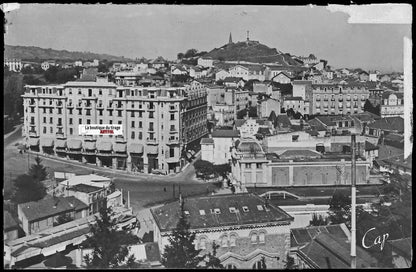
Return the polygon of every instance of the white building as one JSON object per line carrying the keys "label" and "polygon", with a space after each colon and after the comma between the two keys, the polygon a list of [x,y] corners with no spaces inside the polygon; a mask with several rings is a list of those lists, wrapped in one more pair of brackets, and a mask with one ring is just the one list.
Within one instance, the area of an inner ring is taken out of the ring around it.
{"label": "white building", "polygon": [[81,67],[83,66],[83,62],[80,60],[74,62],[74,66]]}
{"label": "white building", "polygon": [[204,67],[213,67],[213,59],[209,57],[200,57],[202,58],[198,58],[198,60],[197,64]]}
{"label": "white building", "polygon": [[7,66],[9,70],[9,71],[20,72],[23,66],[21,60],[17,59],[5,59],[4,62],[4,66]]}
{"label": "white building", "polygon": [[403,97],[404,93],[402,92],[384,92],[382,96],[380,112],[382,118],[387,117],[399,116],[404,118],[404,104]]}
{"label": "white building", "polygon": [[228,77],[230,77],[230,73],[227,71],[222,69],[220,70],[219,71],[215,73],[215,79],[216,81],[223,80]]}
{"label": "white building", "polygon": [[240,137],[240,133],[235,130],[214,130],[211,138],[205,138],[201,139],[201,156],[202,160],[206,160],[211,162],[214,164],[228,164],[231,157],[231,149],[234,144],[235,140],[236,140]]}

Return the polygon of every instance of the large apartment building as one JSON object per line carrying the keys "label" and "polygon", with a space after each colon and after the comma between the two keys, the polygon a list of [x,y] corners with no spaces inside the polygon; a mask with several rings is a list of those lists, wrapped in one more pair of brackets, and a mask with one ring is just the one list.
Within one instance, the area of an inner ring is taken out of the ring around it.
{"label": "large apartment building", "polygon": [[[194,149],[199,144],[200,138],[207,134],[206,120],[207,112],[207,99],[205,87],[201,84],[195,81],[183,87],[136,87],[120,86],[102,79],[98,79],[94,82],[87,82],[75,81],[60,85],[34,86],[28,85],[23,96],[24,106],[24,119],[23,136],[31,150],[47,153],[80,161],[129,171],[150,173],[154,170],[164,173],[179,172],[185,163],[186,150]],[[123,135],[80,135],[78,127],[82,124],[122,125]]]}
{"label": "large apartment building", "polygon": [[363,84],[349,83],[351,84],[336,84],[332,83],[320,84],[314,84],[310,81],[294,81],[293,86],[293,97],[301,97],[305,102],[309,101],[309,114],[314,115],[325,115],[352,114],[363,113],[365,101],[369,98],[370,94],[369,89]]}

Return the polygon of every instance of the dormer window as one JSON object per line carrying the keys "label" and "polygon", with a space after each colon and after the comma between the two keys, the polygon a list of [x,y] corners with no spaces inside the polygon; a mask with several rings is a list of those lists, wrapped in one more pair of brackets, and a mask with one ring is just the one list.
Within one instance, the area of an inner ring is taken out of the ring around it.
{"label": "dormer window", "polygon": [[236,208],[234,207],[230,207],[229,209],[230,213],[236,213]]}
{"label": "dormer window", "polygon": [[249,212],[249,208],[247,206],[243,206],[243,208],[242,206],[243,212]]}
{"label": "dormer window", "polygon": [[184,211],[184,214],[188,216],[190,215],[189,211]]}
{"label": "dormer window", "polygon": [[205,210],[199,210],[200,215],[205,215],[205,213],[206,215]]}
{"label": "dormer window", "polygon": [[257,209],[260,211],[263,211],[264,210],[262,205],[257,205]]}
{"label": "dormer window", "polygon": [[217,214],[221,214],[221,212],[219,208],[215,208],[217,209],[214,209],[214,213]]}

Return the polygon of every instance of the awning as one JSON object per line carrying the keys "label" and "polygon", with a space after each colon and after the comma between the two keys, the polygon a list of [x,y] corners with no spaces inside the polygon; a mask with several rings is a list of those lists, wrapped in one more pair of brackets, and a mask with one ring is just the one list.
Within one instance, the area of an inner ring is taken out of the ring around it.
{"label": "awning", "polygon": [[78,139],[70,139],[67,144],[69,149],[81,149],[82,145],[82,141]]}
{"label": "awning", "polygon": [[148,145],[147,147],[146,145],[146,150],[147,154],[151,154],[156,155],[158,154],[158,146],[156,145]]}
{"label": "awning", "polygon": [[95,141],[84,141],[84,149],[90,150],[94,150],[96,149],[96,145]]}
{"label": "awning", "polygon": [[127,149],[129,153],[143,153],[144,148],[142,144],[134,143],[130,143],[132,144],[129,144]]}
{"label": "awning", "polygon": [[97,143],[97,150],[104,151],[110,151],[111,153],[112,149],[112,144],[111,142],[103,141],[102,141]]}
{"label": "awning", "polygon": [[51,138],[41,138],[40,141],[41,146],[44,147],[53,147],[54,143],[54,140]]}
{"label": "awning", "polygon": [[66,140],[61,139],[57,139],[55,145],[55,147],[60,148],[66,148],[67,145]]}
{"label": "awning", "polygon": [[126,152],[127,150],[126,144],[124,143],[115,143],[113,147],[113,150],[116,152]]}
{"label": "awning", "polygon": [[39,140],[40,142],[39,138],[29,138],[29,146],[35,146],[39,145]]}

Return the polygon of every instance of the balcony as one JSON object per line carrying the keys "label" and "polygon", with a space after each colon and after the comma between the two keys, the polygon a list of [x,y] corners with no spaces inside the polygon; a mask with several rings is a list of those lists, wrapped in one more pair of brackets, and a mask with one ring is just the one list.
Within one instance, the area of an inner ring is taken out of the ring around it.
{"label": "balcony", "polygon": [[30,130],[29,133],[29,137],[37,137],[37,134],[35,130]]}
{"label": "balcony", "polygon": [[62,108],[63,107],[63,103],[62,102],[58,102],[57,101],[56,106]]}
{"label": "balcony", "polygon": [[81,108],[82,109],[83,108],[83,104],[82,103],[78,103],[76,107],[77,108]]}
{"label": "balcony", "polygon": [[62,123],[58,123],[57,127],[63,127],[63,124]]}
{"label": "balcony", "polygon": [[151,138],[147,138],[146,143],[149,144],[157,144],[157,139],[155,138],[149,139]]}
{"label": "balcony", "polygon": [[175,108],[174,105],[172,108],[172,105],[169,109],[169,111],[177,111],[178,110],[176,106]]}
{"label": "balcony", "polygon": [[155,111],[155,107],[148,107],[148,110],[151,111]]}
{"label": "balcony", "polygon": [[103,104],[99,104],[98,103],[97,108],[103,108]]}
{"label": "balcony", "polygon": [[343,102],[343,98],[339,98],[338,100],[339,102]]}
{"label": "balcony", "polygon": [[318,97],[317,99],[316,97],[316,101],[320,101],[322,100]]}
{"label": "balcony", "polygon": [[92,108],[92,104],[86,104],[85,106],[86,108],[90,108],[91,109]]}
{"label": "balcony", "polygon": [[56,131],[56,137],[63,138],[64,138],[64,133],[62,131],[58,131],[57,133]]}
{"label": "balcony", "polygon": [[175,138],[169,138],[167,145],[168,143],[168,145],[172,145],[179,144],[180,142],[178,137],[173,137]]}
{"label": "balcony", "polygon": [[75,106],[71,103],[68,103],[67,106],[67,108],[72,108]]}

